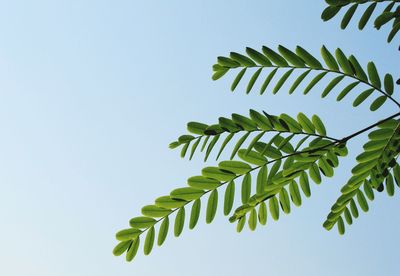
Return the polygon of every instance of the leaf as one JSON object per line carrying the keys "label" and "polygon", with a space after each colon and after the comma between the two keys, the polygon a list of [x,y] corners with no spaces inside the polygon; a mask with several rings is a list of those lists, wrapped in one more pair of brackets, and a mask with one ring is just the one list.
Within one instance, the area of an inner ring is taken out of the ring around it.
{"label": "leaf", "polygon": [[285,59],[277,53],[271,49],[265,46],[263,46],[262,49],[263,52],[267,57],[272,62],[279,67],[288,67],[289,65]]}
{"label": "leaf", "polygon": [[394,183],[393,178],[391,174],[389,174],[386,178],[386,189],[388,196],[393,196],[395,192],[394,187]]}
{"label": "leaf", "polygon": [[160,196],[162,197],[158,197],[155,201],[155,205],[166,209],[170,209],[179,208],[185,205],[186,203],[186,201],[184,200],[174,199],[169,196]]}
{"label": "leaf", "polygon": [[308,94],[309,91],[324,77],[327,73],[328,72],[323,72],[314,77],[311,81],[306,87],[303,92],[304,95]]}
{"label": "leaf", "polygon": [[173,190],[170,194],[172,198],[176,199],[180,199],[184,200],[189,201],[195,200],[201,197],[205,192],[202,190],[197,189],[189,187],[184,187],[182,188],[178,188]]}
{"label": "leaf", "polygon": [[279,117],[280,122],[282,119],[288,126],[290,131],[293,132],[302,132],[302,128],[300,124],[298,122],[288,115],[283,113]]}
{"label": "leaf", "polygon": [[380,96],[373,101],[370,107],[371,112],[372,111],[375,111],[381,107],[386,101],[387,100],[387,96],[383,95],[381,96]]}
{"label": "leaf", "polygon": [[325,98],[338,83],[342,80],[343,80],[344,76],[342,75],[340,76],[338,76],[331,80],[324,90],[322,94],[321,95],[322,98]]}
{"label": "leaf", "polygon": [[200,213],[201,207],[201,203],[200,199],[196,199],[198,200],[195,200],[192,206],[190,219],[189,224],[189,229],[193,229],[196,225],[198,221]]}
{"label": "leaf", "polygon": [[253,208],[250,213],[249,219],[248,222],[249,227],[251,231],[254,231],[256,229],[257,223],[257,213],[255,209]]}
{"label": "leaf", "polygon": [[354,82],[345,87],[337,97],[337,101],[341,101],[346,95],[360,83],[361,82],[357,81],[355,82]]}
{"label": "leaf", "polygon": [[250,198],[251,192],[251,175],[252,174],[248,173],[244,176],[242,183],[241,192],[241,199],[243,204],[249,203],[248,202],[249,198]]}
{"label": "leaf", "polygon": [[304,49],[302,47],[298,46],[297,46],[295,51],[298,56],[309,66],[314,69],[320,69],[322,68],[322,64],[314,57]]}
{"label": "leaf", "polygon": [[376,160],[372,160],[364,163],[357,164],[351,171],[353,175],[360,175],[367,172],[373,168],[376,164]]}
{"label": "leaf", "polygon": [[156,222],[157,221],[153,218],[141,216],[142,217],[138,217],[132,218],[129,222],[129,223],[132,228],[139,229],[144,229],[153,226]]}
{"label": "leaf", "polygon": [[146,236],[144,245],[143,249],[144,251],[144,255],[149,255],[151,252],[154,244],[155,234],[155,230],[153,225],[148,231]]}
{"label": "leaf", "polygon": [[233,60],[234,60],[239,63],[243,66],[250,67],[256,66],[256,64],[249,58],[241,54],[235,52],[231,52],[230,54],[230,58]]}
{"label": "leaf", "polygon": [[352,217],[350,212],[347,207],[344,209],[344,215],[346,222],[350,225],[351,225],[353,221],[352,222]]}
{"label": "leaf", "polygon": [[116,233],[116,239],[120,241],[125,241],[132,240],[138,237],[142,232],[141,230],[133,228],[129,228],[129,229],[120,230],[120,231]]}
{"label": "leaf", "polygon": [[159,229],[159,232],[157,242],[158,246],[161,246],[165,241],[168,234],[169,226],[169,217],[165,217]]}
{"label": "leaf", "polygon": [[294,70],[293,68],[284,73],[280,79],[279,79],[272,92],[274,94],[276,94],[280,89],[292,73]]}
{"label": "leaf", "polygon": [[368,89],[359,94],[356,98],[353,103],[353,106],[356,107],[366,100],[373,92],[376,89],[372,88],[370,89]]}
{"label": "leaf", "polygon": [[181,234],[184,226],[185,216],[185,211],[184,207],[183,207],[179,209],[177,214],[175,218],[174,231],[174,235],[175,237],[179,237]]}
{"label": "leaf", "polygon": [[251,170],[251,166],[246,163],[239,161],[223,161],[219,163],[218,166],[221,170],[223,170],[235,173],[235,174],[240,175],[244,174],[250,171]]}
{"label": "leaf", "polygon": [[272,64],[267,57],[262,54],[259,52],[251,48],[247,47],[246,50],[246,52],[249,56],[251,58],[256,62],[262,66],[264,66],[268,67],[272,66]]}
{"label": "leaf", "polygon": [[351,66],[349,61],[345,55],[340,48],[337,48],[335,52],[336,58],[340,66],[345,74],[350,75],[352,76],[354,73]]}
{"label": "leaf", "polygon": [[132,242],[133,241],[129,240],[127,241],[122,241],[120,242],[114,247],[113,252],[114,256],[119,256],[123,254],[130,246]]}
{"label": "leaf", "polygon": [[246,89],[246,94],[249,94],[258,78],[262,70],[262,68],[259,68],[253,75],[249,81],[249,82]]}
{"label": "leaf", "polygon": [[375,65],[373,62],[369,62],[367,66],[367,69],[368,75],[372,85],[377,88],[380,89],[381,87],[381,83],[380,78]]}
{"label": "leaf", "polygon": [[344,223],[342,217],[339,217],[337,223],[338,231],[340,235],[343,235],[345,232],[345,228]]}
{"label": "leaf", "polygon": [[246,153],[246,149],[241,149],[238,151],[238,155],[243,161],[259,166],[261,166],[267,163],[267,159],[263,156],[257,152],[253,151],[250,151],[247,155]]}
{"label": "leaf", "polygon": [[267,117],[260,113],[254,110],[250,109],[250,117],[252,120],[258,127],[259,128],[264,131],[272,130],[273,128],[272,124],[271,123]]}
{"label": "leaf", "polygon": [[226,191],[225,189],[224,204],[224,214],[225,216],[229,214],[231,211],[233,206],[235,194],[235,185],[234,181],[231,181],[227,186]]}
{"label": "leaf", "polygon": [[208,224],[212,222],[215,216],[217,210],[218,200],[218,192],[217,190],[213,190],[210,195],[208,200],[206,212],[206,223]]}
{"label": "leaf", "polygon": [[393,133],[393,131],[394,130],[385,128],[386,129],[378,129],[373,131],[368,134],[368,138],[371,140],[383,140],[387,139],[391,137]]}
{"label": "leaf", "polygon": [[289,90],[289,94],[292,94],[295,90],[305,78],[311,71],[312,70],[307,70],[305,71],[299,76],[298,77],[293,83]]}
{"label": "leaf", "polygon": [[223,171],[217,167],[206,167],[202,169],[202,175],[205,177],[212,178],[221,181],[229,181],[235,178],[236,175],[233,173],[225,171]]}
{"label": "leaf", "polygon": [[230,157],[231,161],[233,159],[236,154],[239,150],[241,146],[248,137],[250,134],[250,132],[248,132],[244,134],[237,142],[234,148]]}
{"label": "leaf", "polygon": [[234,80],[231,86],[231,89],[232,93],[234,91],[241,80],[245,73],[247,68],[243,68],[237,75]]}
{"label": "leaf", "polygon": [[349,58],[349,61],[354,70],[357,77],[358,78],[363,81],[366,82],[368,82],[368,78],[365,72],[361,66],[358,61],[355,57],[355,56],[351,55]]}
{"label": "leaf", "polygon": [[224,67],[233,68],[239,67],[240,65],[239,63],[227,57],[221,57],[221,56],[217,58],[217,60],[218,64]]}
{"label": "leaf", "polygon": [[400,22],[397,22],[393,27],[391,31],[388,36],[387,41],[389,44],[398,32],[400,29]]}
{"label": "leaf", "polygon": [[334,57],[325,46],[322,46],[321,51],[321,55],[329,69],[333,71],[339,71],[339,67],[337,62],[336,61]]}
{"label": "leaf", "polygon": [[361,209],[365,212],[367,212],[369,209],[368,204],[363,193],[361,192],[363,191],[358,190],[357,195],[357,200]]}
{"label": "leaf", "polygon": [[257,179],[256,192],[258,194],[262,194],[264,193],[266,184],[267,184],[268,168],[267,166],[262,166],[257,175]]}
{"label": "leaf", "polygon": [[169,209],[158,207],[154,205],[147,205],[142,208],[141,211],[144,216],[153,217],[153,218],[162,217],[169,215],[172,211]]}
{"label": "leaf", "polygon": [[200,142],[202,137],[199,138],[194,142],[192,146],[191,151],[189,158],[189,160],[193,160],[192,159],[197,148]]}
{"label": "leaf", "polygon": [[219,135],[215,135],[209,144],[207,148],[206,153],[204,159],[204,161],[208,161],[207,160],[212,150],[219,139],[220,135],[218,134]]}
{"label": "leaf", "polygon": [[340,11],[341,7],[339,6],[327,6],[323,11],[321,15],[321,19],[324,21],[327,21],[331,19]]}
{"label": "leaf", "polygon": [[373,199],[374,201],[374,193],[372,188],[368,181],[364,181],[363,188],[364,186],[364,192],[368,199],[372,201]]}
{"label": "leaf", "polygon": [[297,183],[293,180],[292,182],[291,180],[289,187],[289,191],[291,198],[293,202],[296,206],[301,206],[302,202],[301,195],[299,191],[299,189]]}
{"label": "leaf", "polygon": [[228,68],[225,68],[214,72],[212,76],[212,80],[216,81],[217,80],[223,77],[229,70]]}
{"label": "leaf", "polygon": [[265,202],[261,202],[259,206],[258,216],[259,222],[262,225],[266,225],[267,221],[267,208]]}
{"label": "leaf", "polygon": [[384,25],[390,21],[395,17],[395,13],[394,12],[386,11],[381,14],[375,19],[374,24],[375,28],[379,29],[378,30]]}
{"label": "leaf", "polygon": [[263,83],[260,89],[260,95],[262,95],[266,90],[266,89],[271,81],[275,75],[278,69],[279,68],[276,68],[270,72]]}
{"label": "leaf", "polygon": [[343,17],[342,21],[341,22],[341,29],[345,29],[353,16],[358,6],[358,4],[353,4],[347,11]]}
{"label": "leaf", "polygon": [[272,219],[273,218],[276,222],[279,218],[279,204],[277,198],[274,196],[269,199],[269,207]]}
{"label": "leaf", "polygon": [[375,2],[368,6],[368,7],[363,14],[359,22],[358,28],[361,30],[363,29],[369,20],[372,14],[376,7],[377,3]]}
{"label": "leaf", "polygon": [[320,172],[318,167],[314,162],[313,164],[309,169],[309,175],[312,180],[317,184],[320,184],[321,182],[321,177]]}
{"label": "leaf", "polygon": [[265,131],[263,131],[261,132],[253,138],[253,139],[248,146],[246,150],[246,154],[247,154],[252,150],[254,146],[262,137],[265,133]]}
{"label": "leaf", "polygon": [[304,114],[300,112],[297,116],[297,119],[301,126],[305,131],[306,133],[313,134],[315,133],[315,127],[309,118]]}
{"label": "leaf", "polygon": [[208,125],[202,123],[196,122],[191,122],[187,123],[187,130],[192,133],[195,134],[199,135],[203,135],[205,130],[208,128]]}
{"label": "leaf", "polygon": [[386,74],[384,78],[384,87],[386,92],[390,95],[392,95],[394,91],[394,83],[393,78],[391,74]]}
{"label": "leaf", "polygon": [[304,61],[300,58],[293,52],[281,45],[279,45],[278,48],[279,53],[290,63],[294,66],[297,67],[304,67],[305,65]]}
{"label": "leaf", "polygon": [[311,196],[311,192],[310,188],[309,181],[307,174],[304,172],[302,172],[299,178],[299,180],[300,186],[303,192],[306,197],[310,197]]}
{"label": "leaf", "polygon": [[211,190],[215,189],[221,185],[220,181],[202,176],[193,176],[188,179],[187,182],[190,187],[202,190]]}
{"label": "leaf", "polygon": [[359,215],[357,207],[353,198],[352,200],[351,198],[350,203],[350,208],[352,215],[354,218],[358,218]]}
{"label": "leaf", "polygon": [[217,155],[216,160],[220,159],[219,158],[226,146],[233,137],[234,135],[234,133],[231,133],[228,135],[227,136],[223,142]]}
{"label": "leaf", "polygon": [[140,239],[139,237],[133,241],[132,242],[127,252],[126,257],[126,261],[131,262],[133,260],[137,253],[140,243]]}
{"label": "leaf", "polygon": [[184,158],[188,149],[188,148],[190,144],[190,142],[187,142],[182,148],[180,156],[182,157],[180,158]]}
{"label": "leaf", "polygon": [[238,221],[236,229],[236,230],[239,234],[243,229],[246,221],[246,216],[242,216]]}
{"label": "leaf", "polygon": [[281,207],[281,208],[285,214],[289,214],[290,212],[290,202],[288,193],[285,188],[282,188],[280,192],[279,193],[279,200]]}
{"label": "leaf", "polygon": [[313,115],[312,118],[312,122],[314,125],[317,132],[318,133],[323,136],[326,136],[326,130],[324,125],[321,120],[317,115]]}

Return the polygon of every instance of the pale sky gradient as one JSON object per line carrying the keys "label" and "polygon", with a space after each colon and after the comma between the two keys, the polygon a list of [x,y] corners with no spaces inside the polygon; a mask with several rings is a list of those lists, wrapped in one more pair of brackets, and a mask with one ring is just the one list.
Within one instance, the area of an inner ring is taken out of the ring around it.
{"label": "pale sky gradient", "polygon": [[150,256],[144,257],[141,250],[133,263],[126,263],[123,257],[114,257],[111,252],[115,244],[114,232],[126,227],[130,217],[139,215],[141,206],[152,203],[155,198],[185,184],[187,177],[198,174],[204,165],[199,157],[191,162],[179,159],[179,152],[168,149],[168,144],[185,131],[186,122],[195,120],[212,123],[220,116],[228,116],[233,112],[244,114],[251,108],[277,114],[284,112],[293,115],[301,111],[309,115],[316,113],[325,121],[329,135],[341,137],[396,111],[393,105],[387,103],[379,112],[371,113],[366,105],[356,108],[351,107],[352,96],[340,103],[331,95],[321,101],[319,88],[305,97],[299,93],[290,96],[283,90],[277,95],[244,95],[242,85],[235,94],[228,92],[232,75],[217,82],[211,80],[211,66],[219,55],[226,55],[231,51],[243,52],[246,46],[260,49],[263,44],[274,48],[279,44],[292,48],[299,44],[317,56],[322,43],[331,49],[339,46],[348,54],[354,53],[363,65],[373,59],[381,73],[391,72],[398,78],[398,37],[391,46],[386,43],[387,28],[378,33],[369,25],[364,32],[356,31],[356,22],[351,22],[347,30],[341,32],[338,19],[325,24],[319,19],[325,1],[263,1],[259,0],[193,1],[63,1],[14,1],[0,1],[0,123],[1,127],[0,144],[0,275],[62,276],[157,275],[300,275],[398,275],[398,246],[400,242],[399,192],[391,199],[384,193],[378,195],[367,214],[362,213],[342,238],[336,231],[327,232],[322,227],[322,223],[348,177],[356,155],[360,152],[365,136],[351,142],[349,158],[343,159],[333,178],[325,180],[321,186],[312,186],[312,197],[278,222],[239,235],[219,210],[214,223],[206,226],[203,215],[197,229],[191,232],[186,227],[180,239],[169,236],[164,246],[155,248]]}

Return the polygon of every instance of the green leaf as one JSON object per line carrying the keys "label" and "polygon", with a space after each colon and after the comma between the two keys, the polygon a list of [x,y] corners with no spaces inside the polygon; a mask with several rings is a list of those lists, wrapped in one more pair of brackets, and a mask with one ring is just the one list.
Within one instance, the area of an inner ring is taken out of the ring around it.
{"label": "green leaf", "polygon": [[298,132],[302,132],[302,126],[294,119],[288,115],[283,113],[279,116],[279,120],[283,120],[288,126],[290,131],[295,133]]}
{"label": "green leaf", "polygon": [[342,217],[339,217],[337,223],[338,231],[340,235],[343,235],[345,232],[345,228],[344,223]]}
{"label": "green leaf", "polygon": [[208,128],[208,125],[202,123],[196,122],[191,122],[187,123],[187,130],[192,133],[195,134],[199,135],[203,135],[205,130]]}
{"label": "green leaf", "polygon": [[225,68],[214,72],[212,76],[212,80],[216,81],[217,80],[223,77],[229,70],[228,68]]}
{"label": "green leaf", "polygon": [[273,218],[276,222],[279,218],[279,204],[277,198],[274,196],[269,199],[269,207],[272,219]]}
{"label": "green leaf", "polygon": [[259,206],[258,217],[259,221],[261,225],[266,225],[267,221],[267,208],[265,202],[261,202]]}
{"label": "green leaf", "polygon": [[306,87],[303,92],[304,95],[308,94],[309,91],[324,77],[327,73],[328,72],[324,72],[320,73],[311,80],[311,81]]}
{"label": "green leaf", "polygon": [[395,192],[394,187],[394,182],[393,178],[391,174],[389,174],[386,178],[386,189],[388,196],[393,196]]}
{"label": "green leaf", "polygon": [[188,142],[185,144],[184,145],[181,150],[181,155],[180,153],[181,158],[184,158],[188,149],[188,148],[190,144],[190,142]]}
{"label": "green leaf", "polygon": [[251,192],[251,175],[252,174],[248,173],[244,176],[242,183],[241,192],[241,199],[243,204],[249,203],[248,202],[249,198],[250,198]]}
{"label": "green leaf", "polygon": [[243,161],[259,166],[261,166],[267,163],[267,159],[263,156],[257,152],[253,151],[250,151],[250,152],[246,154],[247,149],[241,149],[238,151],[238,155]]}
{"label": "green leaf", "polygon": [[289,90],[289,94],[292,94],[295,90],[305,78],[311,71],[312,70],[308,70],[304,71],[301,75],[300,74],[297,78],[293,83]]}
{"label": "green leaf", "polygon": [[174,199],[169,196],[160,196],[162,197],[158,197],[155,201],[155,204],[156,206],[168,209],[180,208],[186,204],[186,202],[187,201],[183,200]]}
{"label": "green leaf", "polygon": [[363,191],[358,190],[357,195],[357,200],[361,209],[365,212],[367,212],[369,209],[368,204],[364,195],[362,192]]}
{"label": "green leaf", "polygon": [[400,28],[400,22],[397,22],[393,27],[388,36],[387,41],[389,44],[398,32],[399,32]]}
{"label": "green leaf", "polygon": [[377,88],[380,89],[381,87],[381,83],[380,78],[375,65],[373,62],[369,62],[367,66],[368,75],[372,85]]}
{"label": "green leaf", "polygon": [[373,92],[376,89],[372,88],[369,88],[371,89],[368,89],[359,94],[356,98],[353,103],[353,106],[356,107],[366,100]]}
{"label": "green leaf", "polygon": [[264,66],[268,67],[272,66],[272,64],[267,57],[262,54],[259,52],[251,48],[247,47],[246,50],[246,52],[249,56],[251,58],[256,62],[262,66]]}
{"label": "green leaf", "polygon": [[202,169],[202,175],[205,177],[212,178],[221,181],[229,181],[236,177],[235,176],[235,175],[236,174],[225,171],[223,171],[217,167],[206,167]]}
{"label": "green leaf", "polygon": [[213,190],[210,195],[208,200],[206,212],[206,223],[208,224],[212,222],[215,216],[217,210],[218,202],[218,192],[217,190]]}
{"label": "green leaf", "polygon": [[384,87],[386,92],[390,95],[392,95],[394,91],[394,83],[393,78],[391,74],[386,74],[384,78]]}
{"label": "green leaf", "polygon": [[294,70],[293,68],[289,70],[284,73],[280,79],[279,79],[272,92],[274,94],[276,94],[280,89],[292,73]]}
{"label": "green leaf", "polygon": [[218,64],[224,67],[233,68],[239,67],[240,65],[239,63],[227,57],[221,57],[221,56],[217,58]]}
{"label": "green leaf", "polygon": [[345,29],[353,16],[358,6],[358,4],[353,4],[347,11],[343,17],[342,21],[341,22],[341,29]]}
{"label": "green leaf", "polygon": [[189,229],[193,229],[196,225],[198,221],[200,213],[201,207],[201,203],[200,199],[196,199],[198,200],[195,200],[192,206],[190,219],[189,224]]}
{"label": "green leaf", "polygon": [[338,83],[342,80],[343,80],[344,76],[342,75],[336,77],[332,80],[331,80],[321,95],[322,98],[325,98]]}
{"label": "green leaf", "polygon": [[373,161],[370,161],[358,164],[353,168],[351,172],[352,172],[353,175],[360,175],[367,172],[373,168],[376,164],[376,160],[371,160]]}
{"label": "green leaf", "polygon": [[120,242],[114,247],[113,252],[114,256],[119,256],[123,254],[130,246],[132,242],[133,241],[129,240],[127,241],[122,241]]}
{"label": "green leaf", "polygon": [[328,162],[326,158],[326,157],[322,156],[318,161],[318,165],[325,176],[330,177],[332,177],[334,173],[333,169]]}
{"label": "green leaf", "polygon": [[230,141],[233,138],[234,134],[235,133],[231,133],[228,135],[227,136],[223,142],[217,155],[216,160],[220,159],[219,158],[226,146]]}
{"label": "green leaf", "polygon": [[323,136],[326,136],[326,130],[324,125],[321,120],[317,115],[313,115],[312,117],[312,121],[314,125],[317,132],[318,133]]}
{"label": "green leaf", "polygon": [[312,180],[317,184],[320,184],[321,182],[321,177],[320,172],[318,167],[314,162],[313,164],[309,169],[309,175]]}
{"label": "green leaf", "polygon": [[289,214],[290,212],[290,202],[288,193],[285,188],[282,188],[280,192],[279,193],[279,200],[281,207],[282,210],[285,214]]}
{"label": "green leaf", "polygon": [[237,225],[236,230],[239,234],[243,229],[246,221],[246,216],[245,215],[239,219]]}
{"label": "green leaf", "polygon": [[334,57],[325,46],[322,46],[321,51],[321,55],[329,69],[333,71],[339,71],[339,67],[337,62],[336,61]]}
{"label": "green leaf", "polygon": [[387,139],[391,137],[393,133],[393,130],[391,129],[386,128],[384,129],[378,129],[373,131],[368,134],[369,139],[372,140],[383,140]]}
{"label": "green leaf", "polygon": [[268,168],[267,166],[262,166],[257,175],[256,193],[258,194],[262,194],[264,193],[266,184],[267,184]]}
{"label": "green leaf", "polygon": [[310,197],[311,195],[311,193],[309,181],[307,174],[304,172],[303,171],[299,178],[299,180],[300,186],[303,192],[306,197]]}
{"label": "green leaf", "polygon": [[270,72],[263,83],[260,89],[260,95],[262,95],[266,90],[266,89],[275,75],[278,69],[279,68],[276,68]]}
{"label": "green leaf", "polygon": [[177,214],[175,218],[174,231],[174,235],[175,237],[179,237],[182,232],[184,226],[185,216],[185,211],[184,207],[183,207],[179,209]]}
{"label": "green leaf", "polygon": [[149,255],[151,252],[154,244],[155,234],[155,230],[153,225],[148,231],[146,236],[144,245],[143,249],[144,251],[144,255]]}
{"label": "green leaf", "polygon": [[388,11],[381,13],[375,20],[374,23],[375,28],[379,29],[378,30],[384,25],[393,19],[396,15],[396,13]]}
{"label": "green leaf", "polygon": [[373,101],[370,107],[371,112],[372,111],[375,111],[381,107],[386,101],[387,100],[387,96],[383,95],[381,96],[380,96]]}
{"label": "green leaf", "polygon": [[156,222],[157,221],[153,218],[141,216],[142,217],[135,217],[130,220],[129,223],[132,228],[139,229],[144,229],[153,226]]}
{"label": "green leaf", "polygon": [[248,222],[249,227],[251,231],[254,231],[256,229],[257,223],[257,213],[255,209],[253,208],[250,213],[249,219]]}
{"label": "green leaf", "polygon": [[368,82],[368,78],[365,72],[361,66],[358,61],[355,57],[355,56],[351,55],[349,58],[349,61],[353,68],[355,72],[355,75],[361,80],[365,82]]}
{"label": "green leaf", "polygon": [[370,201],[374,200],[374,193],[372,188],[368,181],[364,181],[364,184],[363,185],[365,194]]}
{"label": "green leaf", "polygon": [[215,135],[209,144],[207,148],[206,153],[204,159],[204,161],[208,161],[207,160],[212,150],[219,139],[220,135],[218,134],[219,135]]}
{"label": "green leaf", "polygon": [[141,211],[144,216],[152,217],[154,218],[163,217],[169,215],[172,211],[169,209],[163,208],[153,205],[147,205],[142,208]]}
{"label": "green leaf", "polygon": [[337,101],[341,101],[346,95],[360,83],[361,82],[357,81],[355,82],[354,82],[345,87],[337,97]]}
{"label": "green leaf", "polygon": [[304,67],[305,65],[304,61],[300,58],[293,52],[281,45],[279,45],[278,48],[278,50],[283,57],[290,63],[294,66],[297,67]]}
{"label": "green leaf", "polygon": [[127,252],[126,256],[126,260],[127,262],[131,262],[133,260],[137,253],[140,243],[140,239],[139,237],[133,241],[132,242]]}
{"label": "green leaf", "polygon": [[230,159],[233,159],[236,154],[239,150],[241,146],[248,137],[250,134],[250,132],[248,132],[244,134],[237,142],[234,148],[230,157]]}
{"label": "green leaf", "polygon": [[357,207],[353,198],[352,200],[351,198],[350,203],[350,210],[352,214],[352,215],[354,218],[358,218],[359,215]]}
{"label": "green leaf", "polygon": [[247,154],[252,150],[254,146],[262,137],[265,133],[265,131],[264,131],[262,132],[261,132],[253,138],[253,139],[250,143],[247,148],[246,153]]}
{"label": "green leaf", "polygon": [[239,161],[223,161],[219,163],[218,166],[221,170],[225,170],[240,175],[245,174],[251,170],[251,166],[246,163]]}
{"label": "green leaf", "polygon": [[231,211],[233,206],[235,194],[235,185],[234,181],[231,181],[227,186],[226,191],[225,189],[224,204],[224,214],[225,216],[229,214]]}
{"label": "green leaf", "polygon": [[249,81],[249,82],[246,89],[246,94],[250,93],[250,92],[252,89],[260,74],[262,70],[262,68],[259,68],[253,75]]}
{"label": "green leaf", "polygon": [[344,215],[346,222],[350,225],[351,225],[353,221],[352,222],[352,217],[350,212],[348,208],[346,207],[344,210]]}
{"label": "green leaf", "polygon": [[202,190],[211,190],[215,189],[221,185],[220,181],[202,176],[193,176],[188,179],[187,182],[190,187]]}
{"label": "green leaf", "polygon": [[299,189],[297,184],[294,180],[290,182],[289,188],[289,192],[292,200],[295,206],[301,206],[302,202],[301,195],[299,191]]}
{"label": "green leaf", "polygon": [[263,45],[262,50],[265,56],[276,65],[280,67],[288,67],[289,65],[285,59],[277,53],[271,49]]}
{"label": "green leaf", "polygon": [[159,232],[157,242],[158,246],[161,246],[165,241],[168,234],[169,226],[169,217],[165,217],[159,229]]}
{"label": "green leaf", "polygon": [[243,69],[239,71],[239,72],[235,78],[231,86],[231,89],[232,93],[234,91],[241,80],[245,73],[247,68],[243,68]]}
{"label": "green leaf", "polygon": [[189,155],[189,160],[193,160],[192,159],[197,148],[200,142],[202,137],[201,137],[197,139],[196,140],[193,144],[191,150],[190,157]]}
{"label": "green leaf", "polygon": [[298,46],[297,46],[295,51],[298,56],[309,66],[314,69],[320,69],[322,68],[322,64],[314,57],[304,49],[302,47]]}
{"label": "green leaf", "polygon": [[116,239],[120,241],[125,241],[132,240],[138,237],[142,232],[141,230],[133,228],[129,228],[129,229],[120,230],[120,231],[116,233]]}
{"label": "green leaf", "polygon": [[323,11],[321,15],[321,19],[324,21],[327,21],[331,19],[340,11],[341,7],[339,6],[327,6]]}
{"label": "green leaf", "polygon": [[297,116],[297,119],[301,126],[305,131],[307,133],[314,134],[315,132],[315,127],[309,118],[304,114],[300,112]]}
{"label": "green leaf", "polygon": [[195,200],[201,197],[204,193],[204,191],[202,190],[197,189],[189,187],[184,187],[182,188],[178,188],[174,190],[170,193],[171,197],[175,199],[180,199],[188,201]]}
{"label": "green leaf", "polygon": [[345,55],[340,48],[337,48],[335,52],[336,58],[340,66],[345,74],[349,75],[353,75],[354,73],[351,66],[349,61]]}
{"label": "green leaf", "polygon": [[235,52],[231,52],[230,54],[230,58],[233,60],[234,60],[239,63],[243,66],[250,67],[256,66],[256,64],[249,58],[241,54]]}
{"label": "green leaf", "polygon": [[363,14],[359,22],[358,28],[361,30],[365,27],[371,16],[376,7],[377,3],[375,2],[368,6],[368,7]]}
{"label": "green leaf", "polygon": [[265,131],[272,130],[273,128],[272,124],[271,123],[267,117],[260,113],[254,110],[250,109],[250,117],[255,124],[262,130]]}

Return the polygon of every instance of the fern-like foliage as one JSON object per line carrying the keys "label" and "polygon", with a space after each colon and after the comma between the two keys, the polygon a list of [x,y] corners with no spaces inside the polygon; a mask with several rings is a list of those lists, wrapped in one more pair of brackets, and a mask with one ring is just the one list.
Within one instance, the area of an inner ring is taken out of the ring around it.
{"label": "fern-like foliage", "polygon": [[[292,206],[301,206],[303,197],[311,197],[311,183],[320,184],[325,177],[333,177],[341,158],[348,155],[347,142],[367,132],[369,141],[364,144],[364,151],[356,157],[357,164],[351,171],[352,176],[341,190],[341,194],[332,207],[323,225],[328,231],[336,225],[340,235],[345,233],[345,222],[350,225],[359,215],[359,208],[365,212],[369,210],[368,200],[372,201],[375,197],[375,191],[382,192],[385,188],[388,195],[393,197],[396,185],[400,187],[400,166],[397,161],[400,151],[400,111],[342,138],[328,136],[325,125],[317,115],[308,116],[300,112],[295,118],[287,114],[273,115],[263,111],[250,110],[249,115],[233,114],[229,117],[221,117],[213,123],[190,122],[186,125],[188,132],[169,145],[171,149],[179,148],[181,157],[188,156],[189,160],[202,152],[206,163],[213,154],[218,161],[229,150],[228,159],[221,161],[215,166],[205,166],[200,173],[187,179],[187,185],[173,190],[169,194],[156,198],[153,204],[144,206],[141,211],[142,215],[130,219],[128,228],[117,232],[116,237],[119,242],[112,252],[118,256],[124,254],[127,261],[131,261],[136,255],[143,239],[143,251],[146,256],[151,253],[156,242],[159,247],[165,242],[171,229],[175,237],[182,235],[186,221],[190,230],[195,228],[204,209],[206,223],[212,223],[218,210],[219,194],[223,193],[222,211],[231,223],[236,223],[236,231],[241,232],[247,223],[250,230],[255,230],[258,224],[265,225],[269,214],[273,220],[278,220],[281,213],[290,214]],[[276,51],[263,45],[261,51],[246,47],[245,53],[232,52],[227,56],[219,56],[213,68],[212,80],[218,80],[230,72],[234,74],[230,89],[234,92],[249,74],[245,87],[246,94],[251,93],[259,83],[259,95],[270,91],[275,94],[287,87],[289,94],[301,89],[305,95],[315,89],[322,79],[330,79],[321,90],[322,99],[337,90],[336,100],[340,101],[349,95],[354,94],[353,107],[358,106],[370,97],[374,98],[370,106],[372,112],[389,102],[400,108],[400,104],[395,98],[395,83],[391,74],[381,75],[372,61],[363,68],[354,55],[347,56],[339,47],[332,54],[324,45],[321,49],[322,61],[300,46],[293,50],[280,45]],[[389,5],[375,18],[375,25],[378,29],[389,21],[394,20],[388,40],[392,40],[400,27],[398,1],[372,0],[327,0],[328,6],[321,15],[324,20],[332,19],[341,9],[347,9],[341,23],[342,29],[347,26],[359,5],[369,4],[358,23],[362,30],[376,10],[377,6],[385,3]],[[340,83],[346,83],[345,88],[338,89]]]}
{"label": "fern-like foliage", "polygon": [[[357,10],[363,8],[362,6],[367,7],[362,12],[362,14],[358,22],[358,28],[362,30],[374,14],[376,16],[373,23],[375,28],[379,30],[384,25],[391,23],[391,28],[386,41],[390,43],[396,35],[400,29],[400,1],[396,0],[326,0],[328,7],[322,12],[321,17],[324,21],[328,21],[337,15],[342,10],[346,10],[344,11],[340,26],[343,30],[347,27]],[[379,11],[379,5],[385,5],[384,9]]]}

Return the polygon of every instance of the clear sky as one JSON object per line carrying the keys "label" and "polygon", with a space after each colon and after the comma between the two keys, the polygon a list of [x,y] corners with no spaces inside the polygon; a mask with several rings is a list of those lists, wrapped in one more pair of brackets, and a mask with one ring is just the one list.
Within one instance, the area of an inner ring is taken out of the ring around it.
{"label": "clear sky", "polygon": [[365,136],[351,142],[349,158],[343,160],[333,179],[326,179],[322,185],[312,187],[312,197],[278,222],[239,234],[219,211],[214,223],[206,226],[203,215],[196,231],[185,229],[179,240],[170,236],[163,247],[154,249],[151,256],[146,257],[140,252],[133,263],[125,263],[124,258],[114,257],[111,252],[115,244],[114,232],[126,227],[130,217],[139,215],[141,206],[152,203],[155,198],[185,184],[189,176],[198,174],[204,164],[197,158],[191,162],[179,159],[179,152],[168,150],[168,144],[185,131],[186,122],[195,120],[212,123],[220,116],[228,116],[233,112],[244,114],[251,108],[277,114],[284,112],[293,115],[301,111],[309,115],[316,113],[325,121],[330,135],[340,137],[396,111],[393,105],[387,104],[378,112],[371,113],[366,104],[354,109],[351,105],[352,96],[338,104],[332,94],[321,101],[318,88],[308,95],[280,93],[276,95],[244,95],[242,85],[235,94],[228,92],[232,75],[217,82],[211,80],[211,66],[219,55],[226,55],[231,51],[242,52],[247,45],[258,49],[264,44],[274,49],[279,43],[290,48],[300,45],[317,55],[322,44],[332,49],[339,46],[348,54],[355,54],[363,65],[373,59],[381,73],[392,72],[398,78],[398,37],[391,46],[386,43],[387,28],[378,33],[369,25],[365,31],[359,33],[353,21],[345,32],[340,30],[338,19],[325,24],[319,19],[325,1],[240,1],[236,0],[216,1],[73,1],[25,1],[0,1],[0,123],[1,127],[0,144],[0,274],[9,276],[30,275],[34,276],[189,275],[398,275],[398,252],[400,225],[398,192],[392,199],[382,192],[370,206],[370,213],[361,215],[342,238],[336,231],[327,232],[321,227],[324,219],[355,163],[353,157],[360,152]]}

